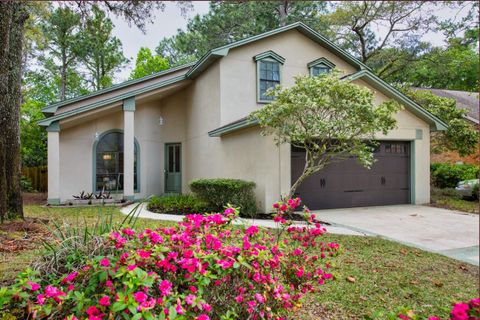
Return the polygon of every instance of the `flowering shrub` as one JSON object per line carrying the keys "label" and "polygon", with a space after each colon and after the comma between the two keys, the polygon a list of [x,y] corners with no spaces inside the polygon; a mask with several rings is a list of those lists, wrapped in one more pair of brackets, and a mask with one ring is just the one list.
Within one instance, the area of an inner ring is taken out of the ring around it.
{"label": "flowering shrub", "polygon": [[238,210],[229,207],[222,213],[207,215],[189,215],[174,227],[152,230],[148,229],[138,232],[128,228],[110,233],[105,241],[114,249],[108,256],[98,256],[86,262],[82,268],[50,283],[44,283],[37,274],[29,270],[23,273],[12,287],[0,289],[0,312],[7,311],[22,318],[37,319],[162,319],[281,319],[300,308],[302,299],[307,293],[317,290],[318,286],[333,277],[329,270],[332,258],[338,254],[339,245],[335,243],[324,243],[319,239],[326,231],[305,208],[304,212],[307,223],[301,227],[292,225],[282,217],[300,205],[300,199],[275,203],[276,220],[281,228],[275,232],[253,226],[237,229],[231,228],[230,222],[238,216]]}
{"label": "flowering shrub", "polygon": [[[480,298],[470,300],[467,304],[463,302],[454,304],[450,314],[450,320],[475,320],[480,319]],[[398,319],[407,320],[412,320],[420,319],[411,311],[406,314],[402,314],[398,315]],[[428,318],[428,320],[441,320],[441,318],[434,316]]]}

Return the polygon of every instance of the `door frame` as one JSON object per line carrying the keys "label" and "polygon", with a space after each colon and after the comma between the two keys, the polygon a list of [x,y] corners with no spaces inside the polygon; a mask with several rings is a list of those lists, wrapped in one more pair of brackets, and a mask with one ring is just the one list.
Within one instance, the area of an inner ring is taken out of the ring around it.
{"label": "door frame", "polygon": [[179,145],[180,147],[180,173],[179,171],[180,179],[180,185],[179,192],[177,193],[181,194],[182,192],[182,181],[183,163],[182,159],[183,155],[182,146],[181,142],[170,142],[164,144],[164,194],[175,194],[178,192],[168,192],[166,191],[167,181],[168,159],[168,147],[174,145]]}

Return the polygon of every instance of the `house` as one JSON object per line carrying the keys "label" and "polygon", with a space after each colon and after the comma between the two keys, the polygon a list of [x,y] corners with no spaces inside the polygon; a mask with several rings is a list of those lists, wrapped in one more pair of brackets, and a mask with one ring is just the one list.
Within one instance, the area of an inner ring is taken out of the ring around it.
{"label": "house", "polygon": [[39,123],[48,130],[48,202],[52,204],[63,203],[83,190],[93,192],[112,190],[127,199],[143,198],[153,194],[189,192],[188,184],[192,179],[222,177],[246,179],[256,183],[256,197],[260,211],[264,211],[283,194],[287,193],[303,161],[303,150],[294,150],[288,145],[276,146],[272,138],[262,136],[256,123],[245,118],[251,112],[269,102],[269,97],[264,95],[266,89],[276,84],[291,85],[296,74],[309,74],[314,75],[336,68],[345,74],[347,80],[375,90],[375,99],[379,103],[387,99],[395,99],[405,107],[396,114],[397,128],[386,135],[378,134],[381,144],[376,153],[377,162],[371,170],[364,169],[351,159],[330,167],[307,180],[298,191],[305,203],[315,209],[358,206],[429,202],[430,131],[447,129],[445,124],[372,73],[368,67],[303,23],[296,23],[211,50],[198,61],[154,74],[140,79],[132,80],[86,95],[63,101],[46,107],[42,110],[48,117]]}
{"label": "house", "polygon": [[[465,118],[467,122],[478,130],[479,126],[479,92],[472,92],[453,90],[440,89],[426,88],[412,87],[413,90],[424,90],[429,91],[433,94],[438,96],[455,100],[457,109],[465,110]],[[431,163],[459,163],[476,164],[480,163],[480,150],[477,149],[477,152],[471,155],[465,156],[460,156],[458,152],[454,151],[445,150],[439,153],[435,152],[431,152]]]}

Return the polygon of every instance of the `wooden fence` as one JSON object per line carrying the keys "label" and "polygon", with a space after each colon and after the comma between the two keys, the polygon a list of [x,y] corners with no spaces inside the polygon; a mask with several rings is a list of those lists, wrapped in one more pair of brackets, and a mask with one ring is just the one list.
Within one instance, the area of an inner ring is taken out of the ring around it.
{"label": "wooden fence", "polygon": [[45,192],[47,191],[48,183],[48,173],[47,166],[40,166],[38,167],[23,167],[22,170],[22,175],[26,177],[31,181],[33,189],[40,192]]}

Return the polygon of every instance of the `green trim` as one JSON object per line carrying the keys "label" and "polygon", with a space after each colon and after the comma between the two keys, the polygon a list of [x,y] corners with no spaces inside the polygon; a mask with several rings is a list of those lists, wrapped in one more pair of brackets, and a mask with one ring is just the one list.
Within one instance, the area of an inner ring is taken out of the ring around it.
{"label": "green trim", "polygon": [[[106,135],[110,133],[124,133],[123,129],[111,129],[104,132],[94,141],[92,149],[92,192],[95,193],[97,192],[96,187],[96,149],[99,141]],[[137,187],[134,191],[134,193],[139,193],[141,189],[141,183],[140,185],[141,179],[141,153],[140,146],[136,138],[134,136],[134,142],[137,149]],[[108,192],[116,194],[119,193],[123,193],[123,190],[119,190],[118,191],[113,190]]]}
{"label": "green trim", "polygon": [[258,120],[253,120],[248,118],[244,118],[242,119],[234,122],[218,128],[208,132],[209,137],[220,137],[229,133],[242,129],[252,127],[258,125]]}
{"label": "green trim", "polygon": [[[180,142],[172,142],[168,143],[165,143],[164,146],[164,195],[169,194],[181,194],[182,192],[182,182],[183,162],[183,152],[182,143]],[[167,172],[168,168],[167,150],[169,145],[180,145],[180,189],[178,193],[174,192],[166,192],[167,181],[167,177],[165,173]]]}
{"label": "green trim", "polygon": [[270,50],[263,53],[257,55],[253,57],[254,61],[257,61],[262,60],[268,58],[274,59],[274,60],[283,65],[285,61],[285,58],[284,58],[273,51],[271,50]]}
{"label": "green trim", "polygon": [[52,122],[61,120],[84,112],[96,109],[100,107],[122,101],[126,99],[154,90],[159,89],[186,79],[186,75],[182,75],[161,82],[126,93],[106,99],[90,104],[68,111],[62,113],[42,120],[37,123],[42,126],[49,126]]}
{"label": "green trim", "polygon": [[417,141],[414,140],[410,141],[410,203],[415,205],[416,201],[416,150],[416,142]]}
{"label": "green trim", "polygon": [[60,205],[61,201],[60,203],[60,198],[48,198],[47,200],[47,204],[50,205]]}
{"label": "green trim", "polygon": [[307,67],[310,68],[314,67],[318,65],[322,64],[333,69],[334,67],[335,69],[336,65],[327,59],[323,57],[318,59],[317,59],[307,64]]}
{"label": "green trim", "polygon": [[279,63],[279,83],[281,86],[282,80],[282,63],[278,61],[275,59],[269,57],[265,57],[260,60],[256,60],[256,97],[257,103],[266,104],[271,102],[271,100],[261,100],[260,97],[261,97],[260,90],[260,66],[261,62],[265,61],[270,62],[274,62]]}
{"label": "green trim", "polygon": [[135,84],[148,80],[174,72],[183,69],[190,67],[196,64],[196,62],[192,62],[187,64],[186,64],[173,68],[161,71],[141,78],[129,80],[94,92],[69,99],[52,104],[42,108],[42,112],[47,113],[55,113],[58,108],[72,103],[96,96],[112,91],[116,90]]}
{"label": "green trim", "polygon": [[54,121],[56,122],[52,122],[46,129],[47,132],[60,132],[60,126],[58,121]]}
{"label": "green trim", "polygon": [[423,130],[421,129],[416,129],[416,138],[414,139],[418,140],[422,140],[423,138]]}
{"label": "green trim", "polygon": [[372,85],[377,87],[380,91],[388,96],[391,96],[404,105],[413,113],[418,117],[429,123],[434,130],[442,131],[447,130],[447,124],[424,109],[419,105],[402,93],[393,87],[371,72],[367,70],[362,70],[345,78],[351,81],[359,79],[366,80],[366,82]]}
{"label": "green trim", "polygon": [[135,97],[131,97],[124,100],[123,101],[123,105],[122,107],[124,111],[135,111]]}

